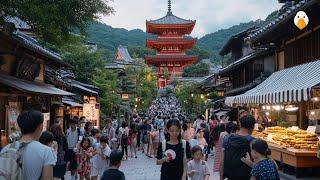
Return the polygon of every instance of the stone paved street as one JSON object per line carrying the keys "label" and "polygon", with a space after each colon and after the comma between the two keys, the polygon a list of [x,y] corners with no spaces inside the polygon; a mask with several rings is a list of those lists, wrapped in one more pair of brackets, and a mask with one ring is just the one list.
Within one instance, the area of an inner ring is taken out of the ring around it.
{"label": "stone paved street", "polygon": [[[143,154],[139,150],[138,154],[138,158],[136,160],[135,158],[123,161],[121,167],[119,169],[125,173],[126,180],[159,180],[160,178],[160,168],[161,166],[156,165],[156,159],[154,158],[149,158]],[[211,175],[209,180],[218,180],[218,179],[214,177],[212,170],[213,164],[213,156],[210,156],[208,162],[209,167]],[[70,176],[69,171],[65,177],[66,180],[70,179]]]}
{"label": "stone paved street", "polygon": [[[123,162],[121,169],[125,174],[127,180],[159,180],[160,178],[160,168],[161,166],[156,165],[156,159],[154,158],[149,158],[140,152],[139,151],[138,158],[136,159],[131,159]],[[211,156],[208,161],[208,164],[211,171],[211,176],[210,180],[215,180],[213,177],[212,173],[213,161],[213,157]]]}

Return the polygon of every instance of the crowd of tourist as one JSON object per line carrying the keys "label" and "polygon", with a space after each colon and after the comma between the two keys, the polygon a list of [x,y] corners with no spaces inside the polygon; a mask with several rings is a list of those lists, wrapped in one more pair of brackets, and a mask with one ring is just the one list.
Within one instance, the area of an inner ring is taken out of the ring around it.
{"label": "crowd of tourist", "polygon": [[[18,122],[22,135],[20,139],[7,146],[1,151],[0,160],[5,160],[0,163],[0,171],[6,162],[12,162],[12,149],[15,148],[22,154],[23,174],[14,174],[8,172],[7,176],[15,179],[19,176],[26,180],[51,179],[64,179],[66,172],[70,171],[71,179],[95,179],[112,180],[125,179],[124,173],[118,170],[123,160],[139,158],[136,152],[140,151],[151,160],[155,157],[157,165],[161,165],[161,180],[178,180],[182,179],[201,180],[208,180],[210,175],[216,179],[243,180],[268,179],[272,180],[279,179],[276,162],[268,158],[270,151],[266,142],[262,140],[256,140],[251,136],[256,119],[242,111],[238,125],[236,120],[229,119],[227,123],[220,123],[214,114],[207,123],[203,115],[198,115],[195,120],[189,119],[175,96],[159,97],[153,101],[148,111],[143,114],[135,114],[129,119],[121,121],[114,117],[104,119],[105,126],[100,129],[95,128],[90,121],[86,121],[84,117],[70,119],[68,129],[64,132],[59,124],[52,125],[48,131],[42,132],[43,124],[43,117],[40,112],[31,110],[20,114]],[[210,154],[214,154],[214,167],[209,167],[207,161]],[[5,171],[14,171],[13,166]],[[211,168],[215,174],[210,174]]]}

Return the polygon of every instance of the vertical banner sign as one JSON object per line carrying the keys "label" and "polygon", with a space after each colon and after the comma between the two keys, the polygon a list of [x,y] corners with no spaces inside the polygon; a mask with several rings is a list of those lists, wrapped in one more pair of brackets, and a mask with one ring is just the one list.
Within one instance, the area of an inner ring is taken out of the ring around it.
{"label": "vertical banner sign", "polygon": [[46,131],[48,128],[50,121],[49,123],[50,119],[50,113],[43,113],[44,118],[43,125],[43,131]]}
{"label": "vertical banner sign", "polygon": [[99,118],[100,109],[100,105],[95,103],[84,103],[83,106],[83,114],[86,118],[86,120],[91,121],[95,127],[99,127],[100,123]]}
{"label": "vertical banner sign", "polygon": [[7,112],[8,128],[8,133],[9,135],[14,132],[11,132],[11,130],[15,131],[19,130],[20,131],[18,126],[17,123],[17,119],[19,115],[21,112],[21,105],[17,102],[9,102],[7,108]]}

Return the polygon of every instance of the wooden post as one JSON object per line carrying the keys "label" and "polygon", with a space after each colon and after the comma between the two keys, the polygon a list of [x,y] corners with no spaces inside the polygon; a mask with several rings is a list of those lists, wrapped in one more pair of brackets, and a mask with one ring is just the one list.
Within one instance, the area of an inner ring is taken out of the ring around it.
{"label": "wooden post", "polygon": [[306,102],[302,102],[300,103],[299,104],[299,108],[298,117],[299,115],[298,122],[299,128],[303,129],[307,129],[308,125],[308,117],[306,115],[307,110],[305,109],[307,109],[306,104]]}

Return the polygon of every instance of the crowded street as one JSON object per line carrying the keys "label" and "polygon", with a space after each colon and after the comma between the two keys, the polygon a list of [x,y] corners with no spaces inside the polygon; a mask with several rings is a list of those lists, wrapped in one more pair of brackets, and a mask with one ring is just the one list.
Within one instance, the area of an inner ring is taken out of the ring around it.
{"label": "crowded street", "polygon": [[0,180],[320,180],[320,0],[165,0],[3,0],[0,4]]}

